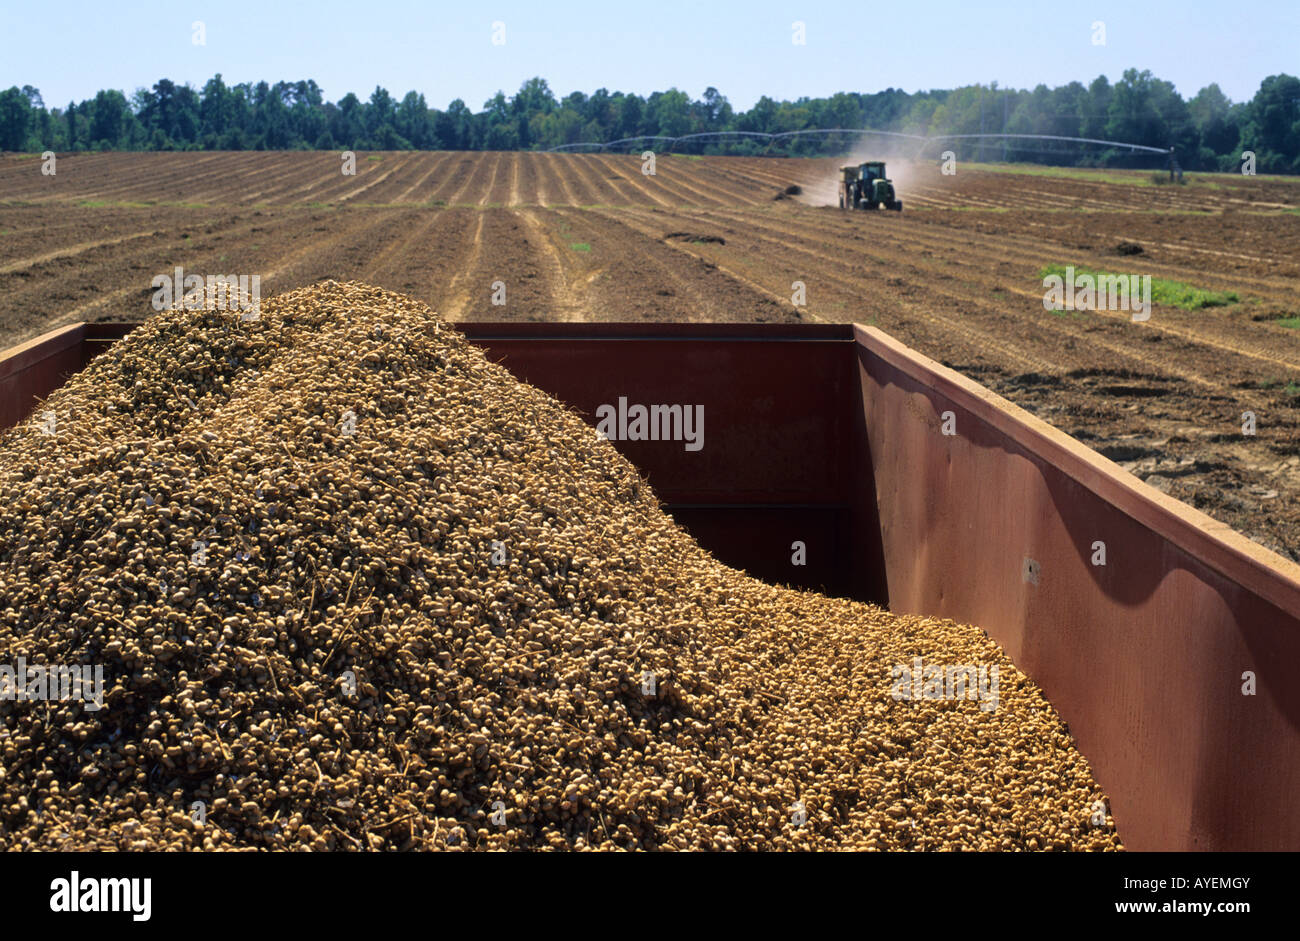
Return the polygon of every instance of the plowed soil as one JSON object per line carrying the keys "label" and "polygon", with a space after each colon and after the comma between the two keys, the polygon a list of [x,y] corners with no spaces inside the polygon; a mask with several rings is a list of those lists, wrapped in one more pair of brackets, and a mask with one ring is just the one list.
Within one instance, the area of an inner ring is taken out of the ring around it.
{"label": "plowed soil", "polygon": [[[454,320],[859,322],[871,324],[974,378],[1090,445],[1157,487],[1211,514],[1292,560],[1300,558],[1300,334],[1287,324],[1300,317],[1300,180],[1195,175],[1186,186],[1155,185],[1147,173],[962,168],[946,177],[934,165],[889,165],[906,208],[903,213],[846,213],[834,208],[836,160],[658,156],[655,176],[645,176],[639,156],[512,153],[358,153],[355,175],[345,176],[333,152],[63,155],[54,176],[42,176],[36,157],[0,157],[0,347],[15,344],[63,324],[86,320],[138,321],[150,316],[151,278],[180,266],[194,274],[261,274],[264,295],[332,278],[362,280],[413,295]],[[1150,321],[1134,324],[1127,312],[1049,312],[1043,308],[1042,268],[1053,263],[1152,276],[1240,295],[1238,303],[1190,311],[1155,304]],[[1243,412],[1255,414],[1257,434],[1242,434]],[[804,282],[806,305],[792,304],[795,282]]]}

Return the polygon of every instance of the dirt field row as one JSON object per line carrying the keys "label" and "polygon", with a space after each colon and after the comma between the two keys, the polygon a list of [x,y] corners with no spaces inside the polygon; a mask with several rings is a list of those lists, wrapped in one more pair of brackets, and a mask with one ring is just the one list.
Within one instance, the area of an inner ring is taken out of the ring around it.
{"label": "dirt field row", "polygon": [[[33,160],[0,159],[0,345],[8,346],[61,324],[85,320],[141,320],[150,314],[151,279],[178,266],[197,273],[260,273],[264,295],[327,278],[361,279],[414,295],[456,320],[865,322],[972,376],[1114,459],[1153,485],[1203,509],[1288,557],[1300,559],[1300,351],[1300,276],[1300,182],[1234,177],[1197,178],[1185,186],[1154,186],[1141,174],[1104,174],[1091,179],[965,168],[946,178],[935,167],[891,169],[907,209],[897,213],[846,213],[817,204],[833,199],[834,161],[659,157],[655,177],[641,175],[639,157],[447,153],[359,155],[356,177],[338,175],[336,154],[108,154],[62,158],[56,178],[41,178]],[[1043,308],[1042,268],[1053,263],[1155,276],[1240,295],[1240,303],[1191,311],[1156,304],[1149,322],[1133,323],[1126,312],[1049,312]],[[1240,433],[1245,411],[1256,413],[1258,434]],[[806,307],[790,302],[796,280],[806,285]],[[504,285],[505,305],[492,303],[496,282]],[[774,198],[796,183],[802,193]]]}
{"label": "dirt field row", "polygon": [[[54,175],[43,175],[41,159],[30,155],[0,156],[0,206],[74,204],[83,208],[173,205],[195,208],[250,206],[444,206],[497,207],[536,206],[732,208],[769,205],[793,185],[804,191],[790,200],[814,206],[836,204],[835,175],[843,159],[732,158],[659,154],[650,176],[638,155],[495,152],[368,152],[355,154],[355,174],[344,175],[341,154],[330,152],[226,152],[69,154],[58,157]],[[1234,176],[1194,177],[1188,186],[1152,186],[1149,172],[1108,171],[1084,180],[1010,168],[995,172],[964,164],[945,176],[938,162],[914,163],[890,162],[891,175],[910,209],[951,208],[995,213],[1018,209],[1071,216],[1102,211],[1141,213],[1274,212],[1297,209],[1295,187],[1285,180]]]}
{"label": "dirt field row", "polygon": [[752,205],[768,201],[794,182],[803,161],[730,160],[723,166],[690,157],[663,155],[656,160],[654,175],[646,175],[639,156],[519,153],[386,152],[356,154],[354,174],[346,174],[339,153],[122,154],[69,155],[58,158],[54,175],[43,175],[39,158],[0,157],[0,204],[53,203],[117,206],[136,204],[199,206],[310,206],[314,205],[490,207],[564,205],[723,206]]}

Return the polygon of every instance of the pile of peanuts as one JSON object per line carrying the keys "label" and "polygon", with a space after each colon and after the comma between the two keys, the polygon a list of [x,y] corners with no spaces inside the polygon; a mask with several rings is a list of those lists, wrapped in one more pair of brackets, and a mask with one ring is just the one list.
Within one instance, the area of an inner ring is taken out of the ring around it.
{"label": "pile of peanuts", "polygon": [[[265,301],[256,320],[218,310],[164,311],[102,355],[0,438],[0,663],[102,667],[100,697],[0,698],[0,849],[412,849],[1121,849],[1105,796],[1045,697],[979,629],[766,585],[712,559],[666,514],[636,469],[563,404],[513,378],[421,303],[362,284],[326,282]],[[974,698],[899,697],[899,669],[916,661],[997,668],[996,709]]]}

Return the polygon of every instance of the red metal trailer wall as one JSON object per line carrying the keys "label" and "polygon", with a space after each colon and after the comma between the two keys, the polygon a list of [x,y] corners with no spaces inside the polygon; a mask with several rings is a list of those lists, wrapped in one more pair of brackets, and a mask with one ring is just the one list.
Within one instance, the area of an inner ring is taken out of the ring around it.
{"label": "red metal trailer wall", "polygon": [[91,352],[85,342],[85,325],[77,324],[43,336],[0,354],[0,428],[10,427],[34,411],[39,399],[47,395],[65,381],[66,377],[83,368]]}
{"label": "red metal trailer wall", "polygon": [[[852,331],[848,326],[779,326],[756,330],[749,326],[656,324],[651,332],[641,325],[462,323],[456,326],[517,376],[562,400],[595,427],[597,407],[606,404],[674,404],[704,407],[703,448],[694,452],[673,441],[616,441],[615,446],[640,469],[666,507],[714,555],[763,579],[865,599],[882,586],[882,579],[865,577],[852,556],[851,508],[861,472],[855,449],[860,441]],[[805,561],[792,564],[794,542],[804,543]]]}
{"label": "red metal trailer wall", "polygon": [[[857,357],[875,487],[860,496],[878,509],[891,608],[946,617],[982,626],[1042,688],[1063,717],[1113,803],[1113,814],[1127,847],[1142,850],[1294,850],[1300,847],[1300,688],[1293,681],[1300,658],[1300,568],[1146,485],[1052,427],[873,329],[858,327]],[[1257,677],[1256,695],[1242,695],[1246,672]],[[1106,565],[1093,565],[1096,541],[1106,544]],[[1025,559],[1037,563],[1036,584],[1025,576]],[[957,434],[945,435],[941,424],[949,411]]]}

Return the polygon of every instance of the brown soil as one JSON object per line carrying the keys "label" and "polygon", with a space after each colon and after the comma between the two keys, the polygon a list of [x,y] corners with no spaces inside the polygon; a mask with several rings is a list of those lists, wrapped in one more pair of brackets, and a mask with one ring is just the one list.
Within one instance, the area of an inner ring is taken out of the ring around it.
{"label": "brown soil", "polygon": [[[413,295],[453,319],[524,320],[861,322],[873,324],[1049,420],[1141,477],[1295,560],[1300,554],[1300,335],[1283,324],[1300,314],[1300,180],[1195,175],[1187,186],[1152,186],[1148,173],[1109,173],[1086,179],[966,168],[947,178],[933,165],[889,165],[907,209],[902,213],[846,213],[832,207],[836,160],[658,157],[655,176],[645,176],[639,155],[420,153],[357,154],[357,175],[342,176],[339,155],[321,153],[67,154],[54,177],[43,177],[37,158],[0,157],[0,347],[77,320],[142,320],[150,315],[151,278],[179,266],[200,273],[261,273],[263,296],[330,278],[363,280]],[[1041,269],[1053,263],[1166,278],[1240,295],[1240,303],[1188,312],[1156,304],[1149,322],[1133,323],[1126,312],[1055,313],[1044,310]],[[1240,433],[1245,411],[1257,415],[1257,435]],[[795,281],[806,285],[807,306],[790,303]],[[492,304],[493,281],[506,284],[506,305]]]}

